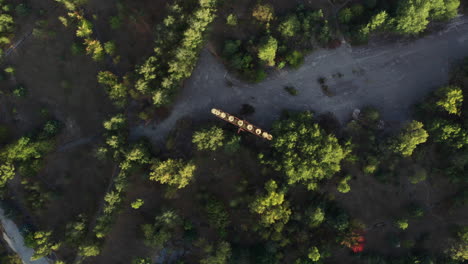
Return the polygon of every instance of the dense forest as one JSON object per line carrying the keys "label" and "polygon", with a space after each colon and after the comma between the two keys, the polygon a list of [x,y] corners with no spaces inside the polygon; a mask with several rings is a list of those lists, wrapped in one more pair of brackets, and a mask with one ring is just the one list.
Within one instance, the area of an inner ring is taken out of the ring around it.
{"label": "dense forest", "polygon": [[[135,127],[163,120],[168,116],[184,83],[193,73],[200,54],[205,47],[234,74],[246,82],[260,82],[275,70],[299,68],[308,54],[318,49],[333,49],[343,45],[363,45],[375,38],[412,40],[437,29],[466,10],[466,4],[458,0],[342,1],[317,1],[311,4],[297,4],[292,1],[258,1],[186,0],[163,1],[59,0],[29,1],[1,0],[0,5],[0,47],[2,51],[0,138],[0,204],[7,217],[15,221],[28,247],[34,249],[33,261],[46,257],[54,263],[129,263],[133,264],[176,263],[226,264],[231,263],[369,263],[433,263],[460,264],[468,261],[467,203],[468,199],[468,59],[462,59],[451,65],[449,81],[415,103],[409,120],[395,124],[383,118],[378,106],[368,105],[350,114],[346,123],[341,123],[330,113],[285,109],[271,126],[272,142],[241,132],[232,125],[213,118],[180,118],[162,144],[154,144],[150,139],[135,133]],[[26,68],[11,54],[28,37],[37,45],[30,48],[40,57],[28,58],[27,64],[40,66]],[[15,264],[22,262],[2,239],[0,246],[0,263]],[[235,114],[247,120],[256,110],[245,103]],[[40,61],[53,60],[61,77],[55,78]],[[294,87],[285,87],[291,96],[298,96]],[[22,69],[32,70],[25,75]]]}

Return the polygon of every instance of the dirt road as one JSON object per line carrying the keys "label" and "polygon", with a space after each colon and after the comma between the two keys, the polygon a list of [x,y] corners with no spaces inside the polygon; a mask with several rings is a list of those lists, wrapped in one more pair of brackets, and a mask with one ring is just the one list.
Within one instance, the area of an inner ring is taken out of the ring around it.
{"label": "dirt road", "polygon": [[[169,117],[160,124],[134,128],[133,136],[145,135],[155,143],[161,142],[180,117],[189,116],[201,119],[213,118],[208,109],[215,107],[233,113],[237,112],[242,104],[248,103],[255,107],[256,113],[248,119],[267,129],[274,120],[278,118],[282,109],[312,110],[318,112],[333,112],[341,122],[349,117],[353,109],[368,105],[372,105],[382,110],[384,119],[392,121],[402,121],[409,118],[409,108],[416,101],[420,100],[433,89],[447,83],[449,67],[451,63],[468,55],[468,17],[458,17],[443,30],[416,40],[388,44],[372,43],[365,47],[353,48],[346,44],[335,50],[319,50],[307,57],[303,66],[297,70],[279,70],[261,84],[245,84],[229,75],[223,65],[207,51],[203,51],[195,71],[182,90]],[[328,86],[335,95],[331,97],[324,95],[317,80],[320,77],[326,77]],[[294,86],[299,92],[298,96],[291,96],[283,88],[287,85]],[[231,80],[234,85],[229,87],[227,79]],[[335,77],[340,72],[343,77]]]}
{"label": "dirt road", "polygon": [[18,254],[22,260],[24,264],[49,264],[51,263],[48,259],[44,258],[34,261],[29,261],[34,252],[33,249],[29,248],[24,245],[24,239],[18,228],[15,223],[7,218],[4,213],[3,209],[0,208],[0,223],[4,230],[3,237],[8,244],[12,250]]}

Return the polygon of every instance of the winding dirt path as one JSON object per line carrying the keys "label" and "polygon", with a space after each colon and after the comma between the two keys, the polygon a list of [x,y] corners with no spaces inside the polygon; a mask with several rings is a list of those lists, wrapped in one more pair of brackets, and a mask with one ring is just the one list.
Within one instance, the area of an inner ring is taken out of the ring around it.
{"label": "winding dirt path", "polygon": [[[353,48],[346,44],[335,50],[318,50],[306,58],[303,66],[297,70],[285,70],[277,71],[266,80],[258,84],[246,84],[231,76],[220,62],[205,49],[202,53],[195,71],[179,94],[170,116],[159,124],[135,127],[132,132],[132,137],[147,136],[156,144],[161,143],[179,118],[186,116],[201,119],[212,118],[209,109],[214,107],[235,113],[240,109],[241,105],[247,103],[255,107],[256,111],[249,119],[261,127],[268,128],[274,120],[278,118],[283,109],[311,110],[318,112],[332,112],[342,122],[349,118],[353,109],[368,105],[373,105],[380,109],[385,119],[391,121],[403,121],[409,118],[411,105],[420,100],[433,89],[446,83],[451,63],[468,55],[468,17],[462,16],[449,23],[445,29],[416,40],[388,44],[380,43],[371,43],[365,47]],[[335,95],[331,97],[324,95],[317,80],[320,76],[327,78],[327,84]],[[291,96],[283,88],[287,85],[294,86],[299,92],[298,96]],[[341,73],[343,77],[336,77],[336,73]],[[227,80],[235,85],[229,86]]]}

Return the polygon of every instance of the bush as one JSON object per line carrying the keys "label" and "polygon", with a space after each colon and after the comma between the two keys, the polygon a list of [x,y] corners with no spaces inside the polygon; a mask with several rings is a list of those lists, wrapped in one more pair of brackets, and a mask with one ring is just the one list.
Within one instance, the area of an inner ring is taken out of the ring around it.
{"label": "bush", "polygon": [[399,219],[394,222],[395,227],[396,227],[402,230],[406,230],[409,226],[408,220],[403,218],[401,219]]}
{"label": "bush", "polygon": [[231,13],[231,14],[228,15],[226,19],[226,24],[230,26],[236,26],[238,23],[237,17],[236,15]]}
{"label": "bush", "polygon": [[279,25],[278,30],[281,35],[286,38],[293,37],[297,34],[301,27],[301,24],[298,18],[295,14],[294,14],[287,16]]}
{"label": "bush", "polygon": [[23,86],[17,86],[17,87],[13,89],[13,94],[15,97],[22,98],[26,97],[27,93],[27,91],[25,87]]}
{"label": "bush", "polygon": [[352,176],[348,175],[339,182],[337,190],[341,193],[348,193],[351,189],[351,188],[348,183],[348,181],[352,178],[350,177]]}
{"label": "bush", "polygon": [[427,173],[425,169],[423,168],[417,167],[411,175],[410,173],[409,179],[412,184],[416,184],[425,180],[426,180],[427,176]]}
{"label": "bush", "polygon": [[304,61],[304,54],[301,52],[296,50],[286,56],[286,60],[292,68],[299,68],[299,66],[301,66]]}
{"label": "bush", "polygon": [[290,95],[295,96],[299,93],[297,91],[294,87],[290,86],[285,86],[284,88]]}
{"label": "bush", "polygon": [[131,203],[131,207],[134,209],[138,209],[142,206],[144,205],[144,200],[140,199],[136,199],[135,201]]}

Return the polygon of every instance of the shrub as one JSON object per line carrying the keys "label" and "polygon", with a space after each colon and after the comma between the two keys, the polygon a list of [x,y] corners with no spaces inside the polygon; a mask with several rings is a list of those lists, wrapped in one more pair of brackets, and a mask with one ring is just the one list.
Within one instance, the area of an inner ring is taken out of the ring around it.
{"label": "shrub", "polygon": [[395,227],[396,227],[402,230],[406,230],[409,226],[408,220],[403,218],[401,219],[399,219],[394,222]]}
{"label": "shrub", "polygon": [[295,50],[286,56],[286,60],[292,68],[297,68],[302,65],[302,64],[304,60],[304,55],[302,52]]}
{"label": "shrub", "polygon": [[290,86],[285,86],[284,88],[290,95],[295,96],[299,93],[297,91],[294,87]]}
{"label": "shrub", "polygon": [[337,190],[341,193],[348,193],[351,189],[351,188],[348,183],[348,181],[352,178],[350,177],[352,176],[348,175],[339,182]]}
{"label": "shrub", "polygon": [[236,15],[231,13],[231,14],[228,15],[226,19],[226,24],[230,26],[236,26],[238,23],[237,17]]}
{"label": "shrub", "polygon": [[140,199],[136,199],[135,201],[131,203],[131,207],[134,209],[138,209],[142,206],[144,205],[144,200]]}
{"label": "shrub", "polygon": [[13,94],[15,97],[22,98],[26,97],[27,93],[27,91],[25,87],[20,85],[21,86],[17,86],[13,91]]}

